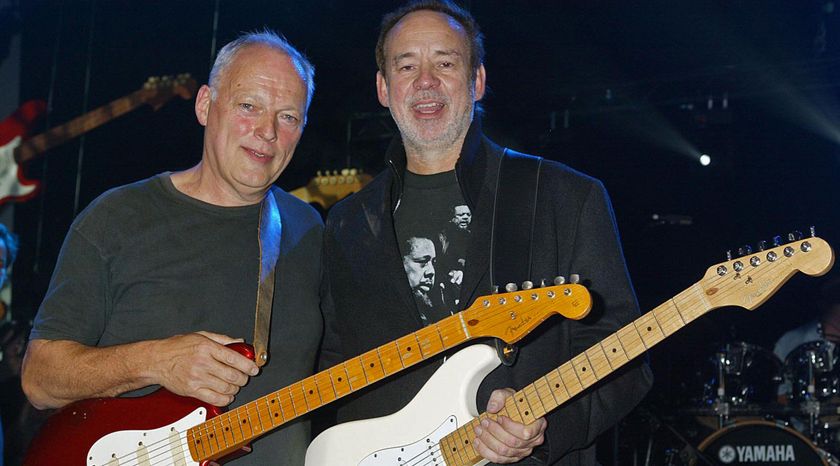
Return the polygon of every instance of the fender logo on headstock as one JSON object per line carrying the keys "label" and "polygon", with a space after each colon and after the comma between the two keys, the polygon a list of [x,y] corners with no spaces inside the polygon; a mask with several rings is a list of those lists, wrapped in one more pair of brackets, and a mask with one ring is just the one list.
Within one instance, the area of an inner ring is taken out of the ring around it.
{"label": "fender logo on headstock", "polygon": [[[758,282],[758,288],[752,292],[744,296],[743,304],[746,306],[752,305],[754,301],[763,297],[773,286],[773,280],[768,279]],[[753,283],[752,277],[748,277],[746,283]]]}
{"label": "fender logo on headstock", "polygon": [[507,334],[517,334],[521,328],[532,320],[532,316],[527,316],[517,325],[513,326],[509,326],[507,330]]}

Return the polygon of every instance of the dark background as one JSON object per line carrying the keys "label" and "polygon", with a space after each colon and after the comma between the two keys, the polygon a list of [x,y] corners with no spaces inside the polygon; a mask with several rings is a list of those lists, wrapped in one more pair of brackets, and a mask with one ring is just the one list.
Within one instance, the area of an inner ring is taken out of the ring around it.
{"label": "dark background", "polygon": [[[726,259],[724,251],[815,224],[819,235],[837,244],[840,173],[840,109],[837,92],[840,75],[840,17],[832,0],[765,0],[525,1],[475,0],[462,3],[474,13],[486,37],[488,94],[484,100],[486,130],[500,143],[558,160],[603,180],[612,197],[629,265],[643,313],[700,279],[708,267]],[[138,89],[149,76],[190,72],[202,84],[212,63],[211,52],[244,31],[267,27],[280,31],[316,65],[316,91],[305,132],[292,163],[277,183],[288,190],[305,184],[317,171],[352,166],[375,172],[381,168],[381,149],[393,127],[375,97],[373,52],[380,16],[400,3],[391,1],[246,1],[31,0],[19,3],[5,31],[22,31],[21,99],[50,99],[49,125],[56,125]],[[192,101],[173,100],[156,112],[144,107],[53,150],[25,167],[29,176],[45,181],[42,195],[15,207],[15,228],[24,241],[14,274],[14,309],[19,318],[33,315],[46,289],[61,243],[74,216],[104,190],[165,171],[189,168],[200,158],[202,132],[193,115]],[[818,280],[796,277],[755,313],[729,307],[706,316],[650,353],[658,383],[647,404],[659,413],[689,404],[699,387],[691,371],[706,364],[718,342],[745,341],[769,347],[782,332],[814,316]],[[679,216],[687,222],[654,221],[653,214]],[[708,168],[697,163],[700,152],[713,157]]]}

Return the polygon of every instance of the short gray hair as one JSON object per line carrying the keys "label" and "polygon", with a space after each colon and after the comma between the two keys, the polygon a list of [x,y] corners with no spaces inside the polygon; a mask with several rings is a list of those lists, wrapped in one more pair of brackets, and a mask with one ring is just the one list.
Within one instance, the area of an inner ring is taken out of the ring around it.
{"label": "short gray hair", "polygon": [[269,29],[244,33],[224,46],[217,55],[209,76],[209,83],[212,98],[215,99],[218,81],[235,57],[243,48],[253,45],[264,45],[276,49],[289,56],[291,60],[307,87],[307,97],[306,108],[307,112],[313,96],[315,88],[314,76],[315,68],[308,59],[282,36]]}

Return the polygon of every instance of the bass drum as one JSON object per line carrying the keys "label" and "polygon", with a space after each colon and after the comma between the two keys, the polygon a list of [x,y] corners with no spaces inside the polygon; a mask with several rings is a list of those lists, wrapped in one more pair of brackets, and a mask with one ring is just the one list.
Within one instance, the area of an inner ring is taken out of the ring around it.
{"label": "bass drum", "polygon": [[[740,422],[736,422],[713,433],[700,444],[699,449],[714,465],[763,465],[830,466],[834,464],[829,455],[819,450],[804,436],[795,430],[767,421],[752,421]],[[705,464],[701,461],[696,461],[696,465]]]}

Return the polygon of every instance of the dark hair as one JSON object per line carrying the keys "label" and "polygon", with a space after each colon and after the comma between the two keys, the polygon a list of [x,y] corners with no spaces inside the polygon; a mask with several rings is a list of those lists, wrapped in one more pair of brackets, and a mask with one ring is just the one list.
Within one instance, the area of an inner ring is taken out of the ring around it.
{"label": "dark hair", "polygon": [[472,72],[470,79],[474,79],[476,73],[484,58],[484,52],[483,37],[474,18],[467,10],[448,0],[415,0],[384,16],[381,23],[379,36],[377,42],[375,52],[376,60],[379,71],[386,77],[384,43],[388,34],[401,19],[413,12],[425,10],[442,13],[449,16],[462,26],[466,34],[470,51],[470,65]]}
{"label": "dark hair", "polygon": [[0,224],[0,240],[4,243],[6,250],[6,261],[4,266],[7,270],[13,264],[18,252],[18,240],[17,235],[9,231],[7,227],[3,224]]}

